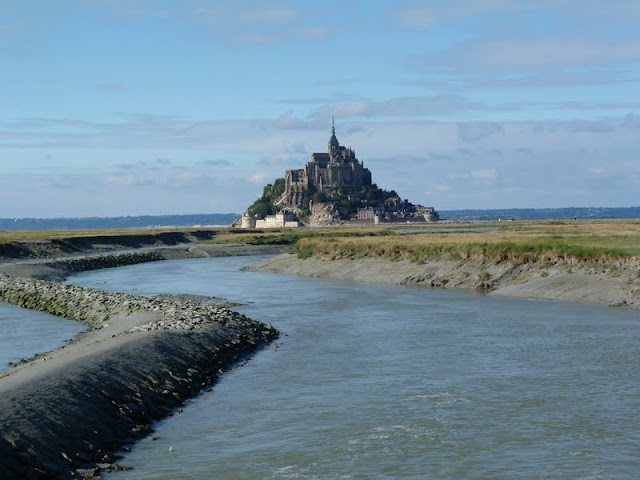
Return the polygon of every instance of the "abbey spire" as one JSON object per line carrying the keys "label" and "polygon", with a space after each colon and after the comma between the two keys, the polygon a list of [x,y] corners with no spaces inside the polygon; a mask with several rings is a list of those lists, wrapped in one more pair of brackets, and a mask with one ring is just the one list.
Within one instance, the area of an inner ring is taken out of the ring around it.
{"label": "abbey spire", "polygon": [[333,113],[332,116],[332,125],[331,136],[328,145],[328,152],[331,159],[336,158],[338,155],[340,148],[339,143],[335,134],[335,123]]}

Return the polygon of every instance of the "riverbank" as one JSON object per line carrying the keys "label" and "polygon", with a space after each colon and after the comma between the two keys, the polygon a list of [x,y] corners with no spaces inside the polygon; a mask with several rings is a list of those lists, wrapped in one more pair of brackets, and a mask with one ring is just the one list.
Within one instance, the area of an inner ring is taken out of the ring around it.
{"label": "riverbank", "polygon": [[102,471],[114,468],[118,450],[151,432],[151,423],[169,415],[187,399],[214,384],[220,374],[277,337],[278,333],[273,327],[249,319],[224,307],[201,302],[184,297],[165,297],[154,298],[82,288],[29,277],[62,279],[72,272],[166,259],[263,253],[271,248],[209,245],[183,245],[172,249],[104,255],[91,255],[38,262],[4,263],[0,267],[0,299],[23,307],[44,311],[88,324],[90,329],[74,341],[55,351],[43,354],[13,367],[0,377],[0,470],[6,479],[92,478]]}
{"label": "riverbank", "polygon": [[88,248],[80,254],[54,256],[40,259],[20,260],[6,260],[0,263],[0,272],[10,276],[25,277],[61,282],[72,273],[105,268],[111,268],[155,261],[226,256],[265,255],[283,253],[287,248],[280,245],[211,244],[189,243],[168,247],[158,247],[136,251],[104,253],[101,249]]}
{"label": "riverbank", "polygon": [[249,269],[258,271],[393,285],[399,285],[428,288],[460,288],[487,294],[539,299],[594,303],[627,308],[640,309],[640,261],[635,257],[610,261],[604,264],[597,264],[559,259],[545,263],[530,263],[516,264],[509,262],[493,262],[478,258],[472,258],[456,260],[448,259],[444,256],[419,263],[403,260],[394,261],[382,258],[342,259],[329,260],[312,257],[303,259],[296,255],[285,254],[265,260]]}
{"label": "riverbank", "polygon": [[[88,323],[90,330],[68,346],[14,367],[0,378],[0,469],[7,478],[90,478],[114,466],[117,449],[149,433],[151,422],[169,415],[181,403],[216,382],[217,375],[277,336],[275,329],[250,320],[229,310],[180,298],[148,298],[56,284],[74,272],[160,260],[219,256],[282,253],[288,246],[182,243],[174,245],[158,244],[152,237],[142,250],[113,252],[124,245],[132,249],[131,239],[123,240],[116,236],[107,241],[87,240],[87,247],[66,252],[35,254],[42,244],[30,244],[30,260],[0,262],[0,299]],[[257,270],[358,281],[432,288],[464,288],[489,294],[597,303],[640,309],[639,263],[637,257],[610,258],[601,264],[591,259],[582,261],[557,255],[513,260],[489,259],[473,252],[455,261],[446,255],[425,254],[414,262],[401,256],[418,250],[414,248],[403,252],[401,245],[417,241],[390,236],[388,248],[379,238],[359,235],[355,247],[329,233],[325,241],[331,248],[324,259],[308,256],[309,246],[298,245],[298,255],[279,255],[252,268]],[[392,257],[333,258],[337,253],[356,257],[371,240],[370,255],[381,252]],[[468,242],[471,233],[456,233],[455,239]],[[434,234],[429,234],[437,246],[442,244]],[[347,247],[337,252],[339,241]],[[282,239],[267,237],[274,244]]]}

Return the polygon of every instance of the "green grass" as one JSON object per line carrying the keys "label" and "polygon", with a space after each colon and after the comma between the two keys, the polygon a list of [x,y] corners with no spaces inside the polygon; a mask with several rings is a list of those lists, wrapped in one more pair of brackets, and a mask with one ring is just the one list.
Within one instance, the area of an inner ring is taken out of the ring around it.
{"label": "green grass", "polygon": [[[448,258],[456,260],[478,258],[498,262],[509,261],[517,263],[552,262],[571,259],[583,262],[605,263],[617,259],[640,255],[640,221],[549,221],[545,222],[522,222],[445,225],[440,224],[419,226],[393,225],[362,227],[348,227],[248,230],[228,228],[210,229],[216,231],[216,237],[206,243],[244,243],[256,245],[290,245],[290,251],[302,258],[316,257],[330,259],[386,258],[392,260],[407,260],[417,263],[424,263],[434,258]],[[60,231],[0,232],[0,244],[18,241],[63,241],[74,238],[92,236],[151,235],[168,232],[190,232],[195,229],[162,229],[81,230]],[[397,234],[405,228],[423,229],[425,234],[405,235]],[[490,231],[470,231],[475,227],[482,228],[488,226],[500,228]]]}
{"label": "green grass", "polygon": [[255,245],[295,245],[299,240],[309,238],[317,238],[326,239],[330,241],[341,238],[368,237],[395,235],[390,229],[341,228],[311,229],[302,228],[298,229],[289,229],[270,229],[265,231],[257,230],[230,230],[217,236],[216,238],[208,241],[205,243],[243,243]]}
{"label": "green grass", "polygon": [[148,235],[154,235],[164,233],[173,233],[180,232],[187,233],[199,230],[221,231],[223,229],[217,228],[213,228],[209,229],[205,228],[147,228],[143,229],[107,229],[85,230],[57,230],[35,231],[0,231],[0,243],[9,243],[16,242],[64,240],[75,238],[105,236],[125,236]]}
{"label": "green grass", "polygon": [[290,251],[304,258],[312,256],[331,259],[354,259],[370,257],[386,258],[392,260],[406,259],[416,263],[423,263],[437,257],[444,257],[457,260],[462,259],[479,258],[497,262],[509,261],[518,263],[553,262],[571,259],[583,262],[607,262],[611,260],[640,255],[640,228],[634,222],[596,222],[582,223],[547,222],[515,224],[494,232],[457,233],[453,232],[406,236],[372,236],[352,238],[337,235],[330,241],[321,237],[300,238]]}

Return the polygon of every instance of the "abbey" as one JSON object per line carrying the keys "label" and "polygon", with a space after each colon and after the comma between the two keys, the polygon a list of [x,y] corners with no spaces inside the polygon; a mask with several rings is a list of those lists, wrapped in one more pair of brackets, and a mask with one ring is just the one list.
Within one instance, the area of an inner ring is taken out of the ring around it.
{"label": "abbey", "polygon": [[297,207],[303,205],[306,193],[321,191],[326,189],[344,187],[356,189],[372,185],[371,172],[357,159],[353,150],[340,145],[335,133],[335,123],[332,119],[332,127],[331,136],[329,140],[327,153],[313,153],[309,162],[301,169],[287,170],[285,176],[285,186],[286,202],[288,206]]}

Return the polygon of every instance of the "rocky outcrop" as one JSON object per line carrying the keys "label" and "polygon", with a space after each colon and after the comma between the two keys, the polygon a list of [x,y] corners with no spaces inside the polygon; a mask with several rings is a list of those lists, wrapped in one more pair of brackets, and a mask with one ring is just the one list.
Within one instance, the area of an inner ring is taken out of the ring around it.
{"label": "rocky outcrop", "polygon": [[318,227],[334,225],[340,223],[340,216],[338,211],[334,204],[330,203],[320,203],[313,206],[311,215],[308,222],[310,227]]}

